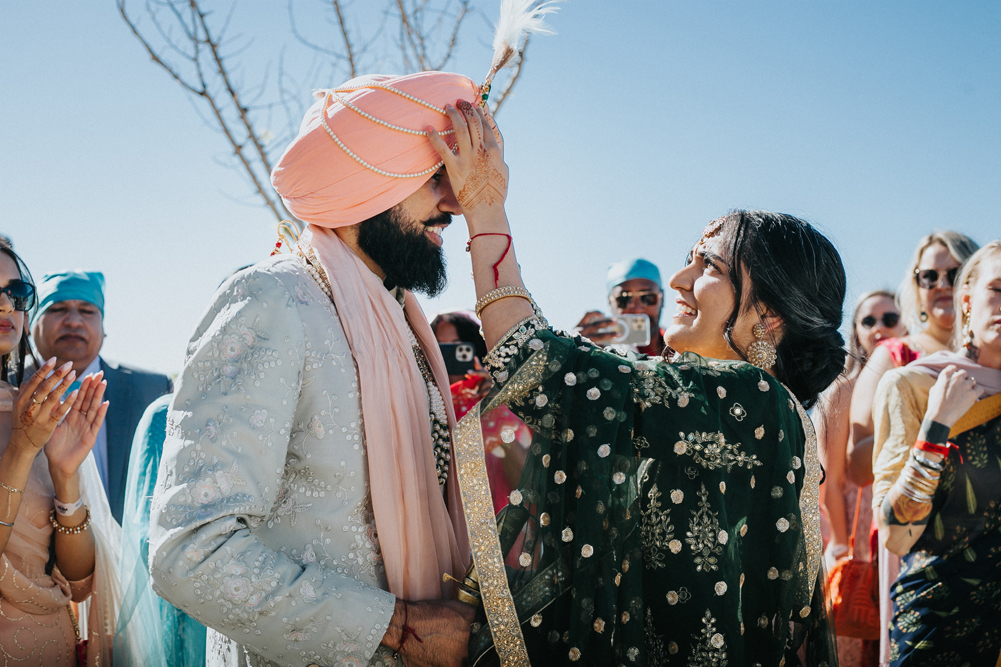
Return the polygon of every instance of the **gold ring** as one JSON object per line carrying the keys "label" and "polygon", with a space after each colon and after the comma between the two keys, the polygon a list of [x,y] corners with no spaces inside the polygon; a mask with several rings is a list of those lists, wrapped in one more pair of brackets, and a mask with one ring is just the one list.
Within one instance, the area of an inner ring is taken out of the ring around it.
{"label": "gold ring", "polygon": [[38,405],[40,405],[45,401],[39,401],[34,398],[34,396],[31,397],[32,402]]}

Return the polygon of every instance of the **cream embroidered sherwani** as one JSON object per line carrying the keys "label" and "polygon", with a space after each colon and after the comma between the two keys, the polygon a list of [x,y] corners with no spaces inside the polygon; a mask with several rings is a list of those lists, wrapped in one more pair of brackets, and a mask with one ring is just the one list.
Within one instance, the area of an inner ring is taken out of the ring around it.
{"label": "cream embroidered sherwani", "polygon": [[234,277],[222,287],[191,340],[168,420],[167,434],[152,511],[150,534],[150,568],[156,592],[210,628],[234,640],[241,665],[351,665],[393,663],[389,650],[379,645],[394,610],[395,597],[388,592],[368,493],[368,474],[356,368],[334,306],[295,256],[271,258]]}

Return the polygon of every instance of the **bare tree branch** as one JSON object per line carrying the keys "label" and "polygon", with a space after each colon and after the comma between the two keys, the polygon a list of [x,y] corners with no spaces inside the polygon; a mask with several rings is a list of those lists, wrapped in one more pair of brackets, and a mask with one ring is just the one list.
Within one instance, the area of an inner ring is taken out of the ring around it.
{"label": "bare tree branch", "polygon": [[347,55],[347,59],[349,64],[350,76],[353,80],[357,75],[357,67],[355,59],[354,52],[349,36],[345,19],[341,7],[340,0],[332,0],[332,4],[336,14],[338,23],[341,31]]}
{"label": "bare tree branch", "polygon": [[[298,43],[314,52],[311,64],[300,63],[294,73],[288,70],[290,60],[284,47],[280,50],[276,76],[271,73],[272,60],[252,71],[243,70],[244,54],[254,47],[254,36],[231,35],[240,3],[231,0],[224,15],[215,8],[221,0],[116,0],[119,14],[151,60],[189,94],[196,113],[206,125],[226,138],[229,159],[213,159],[237,171],[247,180],[254,198],[268,208],[278,220],[291,217],[269,183],[275,149],[296,133],[304,108],[302,89],[315,87],[318,80],[325,84],[346,74],[354,78],[373,65],[406,72],[446,68],[456,53],[467,17],[474,13],[473,0],[381,0],[380,21],[377,27],[353,21],[355,9],[349,0],[310,0],[318,11],[327,14],[327,21],[339,33],[333,38],[340,43],[325,48],[325,41],[300,32],[293,0],[287,2],[290,33]],[[523,46],[517,65],[492,103],[492,112],[496,114],[519,80],[526,59]],[[148,22],[143,26],[128,12],[126,2],[142,2]],[[274,136],[269,129],[284,115],[286,128]],[[356,4],[371,11],[373,0],[357,0]],[[386,26],[397,27],[396,40]],[[385,52],[379,44],[389,47]]]}

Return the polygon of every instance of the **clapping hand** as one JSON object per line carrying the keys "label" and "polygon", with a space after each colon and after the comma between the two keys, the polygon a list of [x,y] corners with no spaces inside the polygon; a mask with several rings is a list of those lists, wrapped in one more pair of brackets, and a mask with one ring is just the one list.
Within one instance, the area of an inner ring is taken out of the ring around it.
{"label": "clapping hand", "polygon": [[58,425],[78,397],[79,391],[73,392],[64,403],[60,399],[75,379],[76,375],[70,361],[53,371],[57,358],[53,357],[43,364],[29,380],[18,388],[18,393],[14,406],[11,442],[25,449],[34,456],[38,454],[49,440]]}
{"label": "clapping hand", "polygon": [[102,371],[84,378],[79,389],[65,403],[73,403],[66,417],[54,431],[45,448],[52,477],[69,477],[75,474],[93,447],[110,403],[102,401],[107,385]]}

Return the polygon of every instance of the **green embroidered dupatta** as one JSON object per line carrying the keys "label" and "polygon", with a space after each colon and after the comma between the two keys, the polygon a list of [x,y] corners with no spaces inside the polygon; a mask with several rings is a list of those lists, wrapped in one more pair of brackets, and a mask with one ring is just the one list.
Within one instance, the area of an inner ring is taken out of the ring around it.
{"label": "green embroidered dupatta", "polygon": [[805,412],[779,382],[747,363],[706,360],[689,353],[674,363],[605,351],[582,339],[557,335],[534,317],[512,330],[486,359],[497,385],[481,405],[482,414],[504,403],[535,432],[521,482],[497,520],[496,534],[482,504],[484,472],[477,467],[479,409],[471,412],[456,431],[457,468],[485,605],[474,625],[470,645],[471,664],[524,664],[526,656],[536,665],[793,665],[803,656],[809,665],[837,664],[824,604],[817,492],[821,474],[813,431]]}

